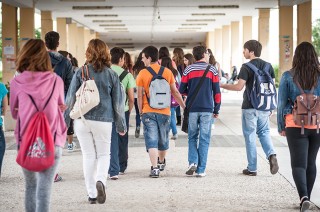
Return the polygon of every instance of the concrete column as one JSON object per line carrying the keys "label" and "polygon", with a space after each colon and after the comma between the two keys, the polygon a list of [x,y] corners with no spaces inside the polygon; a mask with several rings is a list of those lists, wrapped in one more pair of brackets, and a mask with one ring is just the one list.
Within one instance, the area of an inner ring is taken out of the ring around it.
{"label": "concrete column", "polygon": [[[17,51],[17,8],[4,3],[2,3],[2,60],[3,64],[2,71],[2,82],[7,86],[12,79],[16,69],[15,62]],[[4,116],[4,131],[13,130],[15,126],[15,122],[12,118],[11,113],[9,107],[6,112],[6,116]]]}
{"label": "concrete column", "polygon": [[67,44],[68,42],[67,51],[69,52],[77,59],[78,59],[77,54],[77,43],[76,39],[78,35],[77,28],[77,27],[76,23],[70,23],[72,24],[68,24],[68,29]]}
{"label": "concrete column", "polygon": [[236,66],[239,68],[241,64],[242,60],[241,61],[242,57],[240,45],[240,32],[239,34],[240,28],[239,23],[238,21],[235,21],[231,22],[231,66]]}
{"label": "concrete column", "polygon": [[297,9],[297,44],[299,44],[304,41],[312,42],[312,2],[311,0],[309,1],[304,3],[298,4]]}
{"label": "concrete column", "polygon": [[53,30],[53,24],[52,15],[51,11],[41,11],[41,39],[43,39],[44,41],[45,34],[48,32]]}
{"label": "concrete column", "polygon": [[96,39],[100,39],[100,35],[99,32],[95,32],[95,37]]}
{"label": "concrete column", "polygon": [[279,6],[279,61],[279,76],[281,76],[284,71],[288,70],[292,67],[293,47],[293,7],[291,6]]}
{"label": "concrete column", "polygon": [[247,41],[252,39],[252,16],[243,16],[242,20],[243,24],[243,44]]}
{"label": "concrete column", "polygon": [[229,73],[230,71],[231,55],[230,38],[230,25],[224,25],[222,28],[222,53],[223,55],[221,67],[224,72]]}
{"label": "concrete column", "polygon": [[84,37],[84,27],[77,27],[78,32],[77,37],[77,57],[79,64],[84,64],[85,62],[85,54]]}
{"label": "concrete column", "polygon": [[216,60],[220,63],[222,63],[222,29],[215,29],[214,35],[215,41],[214,39],[215,43],[214,41],[215,45],[215,48],[213,50],[214,55]]}
{"label": "concrete column", "polygon": [[262,52],[260,57],[265,60],[268,61],[269,61],[269,27],[270,13],[270,9],[259,9],[258,30],[259,30],[258,37],[259,42],[262,44]]}
{"label": "concrete column", "polygon": [[210,31],[212,32],[207,32],[206,39],[206,47],[211,49],[213,52],[214,46],[214,31]]}
{"label": "concrete column", "polygon": [[67,51],[67,29],[66,18],[57,18],[57,32],[58,32],[60,36],[59,45],[58,49],[61,50]]}
{"label": "concrete column", "polygon": [[34,30],[35,28],[35,24],[34,17],[35,9],[33,8],[20,8],[20,50],[23,45],[24,45],[26,41],[32,38],[34,38],[35,34]]}
{"label": "concrete column", "polygon": [[88,46],[88,44],[91,39],[90,30],[88,29],[84,29],[84,42],[85,52]]}

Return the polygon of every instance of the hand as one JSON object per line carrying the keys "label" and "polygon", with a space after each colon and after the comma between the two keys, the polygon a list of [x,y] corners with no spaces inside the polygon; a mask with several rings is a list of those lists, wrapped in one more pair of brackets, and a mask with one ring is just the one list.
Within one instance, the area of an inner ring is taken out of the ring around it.
{"label": "hand", "polygon": [[286,132],[284,130],[278,134],[282,135],[280,136],[286,136]]}
{"label": "hand", "polygon": [[213,118],[218,118],[219,114],[213,114]]}
{"label": "hand", "polygon": [[124,136],[126,133],[126,131],[122,132],[119,132],[120,137],[121,136]]}
{"label": "hand", "polygon": [[65,112],[68,107],[69,106],[62,104],[64,105],[59,105],[59,110],[60,108],[61,112]]}
{"label": "hand", "polygon": [[271,117],[272,116],[274,112],[272,111],[270,111],[270,113],[269,117]]}

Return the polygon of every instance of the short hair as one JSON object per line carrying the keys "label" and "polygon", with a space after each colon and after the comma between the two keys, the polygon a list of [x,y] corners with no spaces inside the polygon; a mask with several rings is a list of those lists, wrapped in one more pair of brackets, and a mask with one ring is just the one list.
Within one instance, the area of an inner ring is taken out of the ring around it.
{"label": "short hair", "polygon": [[260,57],[262,49],[262,46],[260,42],[256,40],[250,40],[246,42],[243,47],[244,49],[248,49],[250,53],[251,52],[254,52],[255,57]]}
{"label": "short hair", "polygon": [[111,64],[111,55],[110,55],[108,46],[102,40],[98,39],[92,39],[91,41],[90,39],[86,52],[86,59],[87,57],[86,63],[89,63],[93,65],[95,73],[96,72],[101,72],[105,67],[106,66],[110,68]]}
{"label": "short hair", "polygon": [[158,51],[158,49],[156,47],[152,46],[149,46],[145,47],[142,51],[142,53],[144,53],[146,58],[149,59],[147,58],[151,57],[151,62],[155,62],[158,61],[159,56]]}
{"label": "short hair", "polygon": [[52,31],[51,31],[45,34],[45,43],[47,48],[51,50],[55,50],[58,46],[59,45],[59,41],[60,37],[58,32]]}
{"label": "short hair", "polygon": [[206,47],[204,46],[198,46],[194,47],[192,52],[196,61],[200,60],[204,58],[204,54],[206,51]]}
{"label": "short hair", "polygon": [[119,60],[124,57],[125,52],[122,48],[118,47],[115,47],[110,50],[111,58],[111,63],[113,64],[117,64],[121,61]]}
{"label": "short hair", "polygon": [[17,70],[21,73],[25,71],[43,72],[50,71],[54,72],[53,71],[50,58],[45,46],[44,42],[40,39],[29,39],[23,46],[19,52],[17,56],[16,64]]}

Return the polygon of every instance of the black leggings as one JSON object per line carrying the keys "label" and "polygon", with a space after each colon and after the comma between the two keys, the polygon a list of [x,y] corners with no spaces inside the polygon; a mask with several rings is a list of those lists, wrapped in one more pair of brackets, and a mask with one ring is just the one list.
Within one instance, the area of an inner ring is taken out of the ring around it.
{"label": "black leggings", "polygon": [[317,172],[316,163],[317,154],[319,149],[320,143],[320,134],[316,134],[316,130],[306,129],[304,135],[301,135],[301,128],[286,128],[286,135],[289,148],[290,152],[292,172],[293,177],[300,197],[300,199],[306,195],[310,199],[312,191],[316,177]]}

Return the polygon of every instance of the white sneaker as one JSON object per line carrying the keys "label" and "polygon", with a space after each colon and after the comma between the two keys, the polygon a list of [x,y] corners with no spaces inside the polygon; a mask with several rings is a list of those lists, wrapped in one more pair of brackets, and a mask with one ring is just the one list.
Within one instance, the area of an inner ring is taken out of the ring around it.
{"label": "white sneaker", "polygon": [[67,146],[68,152],[73,152],[74,150],[74,143],[69,144]]}
{"label": "white sneaker", "polygon": [[206,175],[205,171],[204,173],[197,173],[196,177],[205,177]]}
{"label": "white sneaker", "polygon": [[215,124],[212,124],[211,130],[212,128],[212,130],[215,129]]}
{"label": "white sneaker", "polygon": [[191,164],[190,164],[186,172],[186,175],[191,176],[192,176],[195,171],[196,171],[197,167],[198,166],[194,163],[193,163]]}

